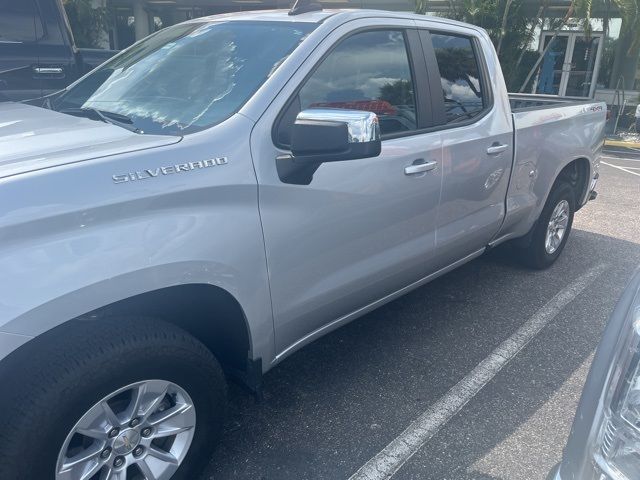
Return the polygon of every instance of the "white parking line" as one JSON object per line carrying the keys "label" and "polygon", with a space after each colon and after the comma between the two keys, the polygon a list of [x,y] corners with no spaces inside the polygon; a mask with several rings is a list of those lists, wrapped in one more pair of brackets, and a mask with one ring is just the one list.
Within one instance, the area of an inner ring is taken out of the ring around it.
{"label": "white parking line", "polygon": [[603,159],[618,161],[633,162],[640,162],[640,158],[624,157],[611,156],[605,155],[601,155],[600,158]]}
{"label": "white parking line", "polygon": [[469,373],[423,413],[403,432],[351,476],[348,480],[381,480],[390,478],[428,441],[447,423],[513,358],[554,318],[605,270],[606,264],[600,264],[591,268],[562,290],[532,316],[510,337],[504,341],[487,357],[483,360]]}
{"label": "white parking line", "polygon": [[601,165],[602,164],[621,170],[625,172],[633,175],[640,176],[640,173],[635,172],[628,169],[627,168],[616,165],[611,164],[603,161],[601,161]]}

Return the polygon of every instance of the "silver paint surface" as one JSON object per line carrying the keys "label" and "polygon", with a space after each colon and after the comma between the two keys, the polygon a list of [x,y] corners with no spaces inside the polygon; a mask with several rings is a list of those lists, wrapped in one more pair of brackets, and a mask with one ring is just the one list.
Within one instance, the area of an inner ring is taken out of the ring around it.
{"label": "silver paint surface", "polygon": [[[279,12],[224,15],[225,20],[305,21],[322,22],[233,117],[210,129],[182,137],[138,135],[115,126],[17,104],[0,104],[0,359],[32,338],[70,319],[130,296],[171,286],[197,283],[212,284],[229,292],[241,305],[250,331],[251,359],[262,358],[264,370],[323,333],[480,254],[487,244],[526,234],[539,214],[558,172],[575,158],[587,158],[594,169],[602,143],[605,113],[597,108],[585,110],[585,105],[568,105],[511,114],[507,93],[493,47],[485,31],[457,22],[408,14],[362,10],[305,14],[295,18]],[[271,127],[290,96],[324,54],[343,36],[362,28],[419,26],[477,36],[484,50],[494,96],[494,108],[476,124],[382,141],[382,154],[376,158],[322,164],[309,186],[284,184],[277,176],[275,157],[288,153],[273,145]],[[188,168],[178,174],[154,174],[161,168],[225,157],[228,163],[211,168]],[[438,164],[433,170],[406,176],[404,169],[418,159]],[[496,142],[510,146],[503,154],[487,155],[486,150]],[[115,183],[114,175],[131,175],[137,179]]]}

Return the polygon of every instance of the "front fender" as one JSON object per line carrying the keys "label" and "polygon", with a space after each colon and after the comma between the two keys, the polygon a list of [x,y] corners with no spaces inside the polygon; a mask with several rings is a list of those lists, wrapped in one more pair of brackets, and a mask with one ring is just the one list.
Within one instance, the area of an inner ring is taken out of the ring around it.
{"label": "front fender", "polygon": [[[0,332],[27,338],[36,336],[71,319],[114,302],[161,288],[194,283],[210,284],[222,288],[235,297],[245,314],[248,324],[253,358],[273,358],[273,330],[264,247],[257,204],[257,185],[247,142],[237,142],[237,138],[248,137],[252,123],[244,117],[236,116],[216,127],[187,137],[180,143],[132,153],[84,161],[0,179]],[[223,156],[227,161],[211,168],[184,169],[175,173],[176,166],[191,162],[203,162]],[[17,346],[15,342],[1,342],[0,359]],[[145,175],[171,165],[170,174]],[[117,183],[118,174],[128,174],[133,180]]]}

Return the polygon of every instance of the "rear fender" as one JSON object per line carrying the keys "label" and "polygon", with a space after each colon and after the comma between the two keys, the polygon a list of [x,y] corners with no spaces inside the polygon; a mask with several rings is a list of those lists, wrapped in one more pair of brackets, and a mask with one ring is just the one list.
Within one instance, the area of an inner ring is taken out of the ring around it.
{"label": "rear fender", "polygon": [[[550,193],[561,171],[572,162],[579,159],[586,159],[589,163],[588,179],[593,176],[603,144],[605,120],[603,111],[590,111],[585,104],[571,104],[567,106],[514,113],[514,121],[516,129],[516,149],[513,173],[507,196],[507,214],[500,236],[505,239],[525,236],[528,233],[540,215]],[[580,206],[586,201],[588,191],[584,191],[577,201]]]}

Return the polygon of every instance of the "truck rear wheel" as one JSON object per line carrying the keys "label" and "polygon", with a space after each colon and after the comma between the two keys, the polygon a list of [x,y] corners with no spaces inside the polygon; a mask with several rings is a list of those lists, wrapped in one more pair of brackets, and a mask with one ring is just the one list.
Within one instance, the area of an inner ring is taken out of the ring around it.
{"label": "truck rear wheel", "polygon": [[226,399],[226,386],[222,370],[213,355],[196,339],[179,328],[161,321],[128,318],[97,321],[76,321],[32,341],[39,343],[29,356],[11,359],[11,377],[2,376],[3,391],[0,408],[0,478],[16,480],[48,479],[63,480],[192,480],[200,474],[218,437],[223,423]]}
{"label": "truck rear wheel", "polygon": [[524,264],[532,268],[541,269],[550,267],[560,255],[568,239],[572,226],[575,209],[575,196],[571,185],[563,181],[559,181],[553,188],[532,233],[530,243],[526,247],[518,249],[518,255]]}

